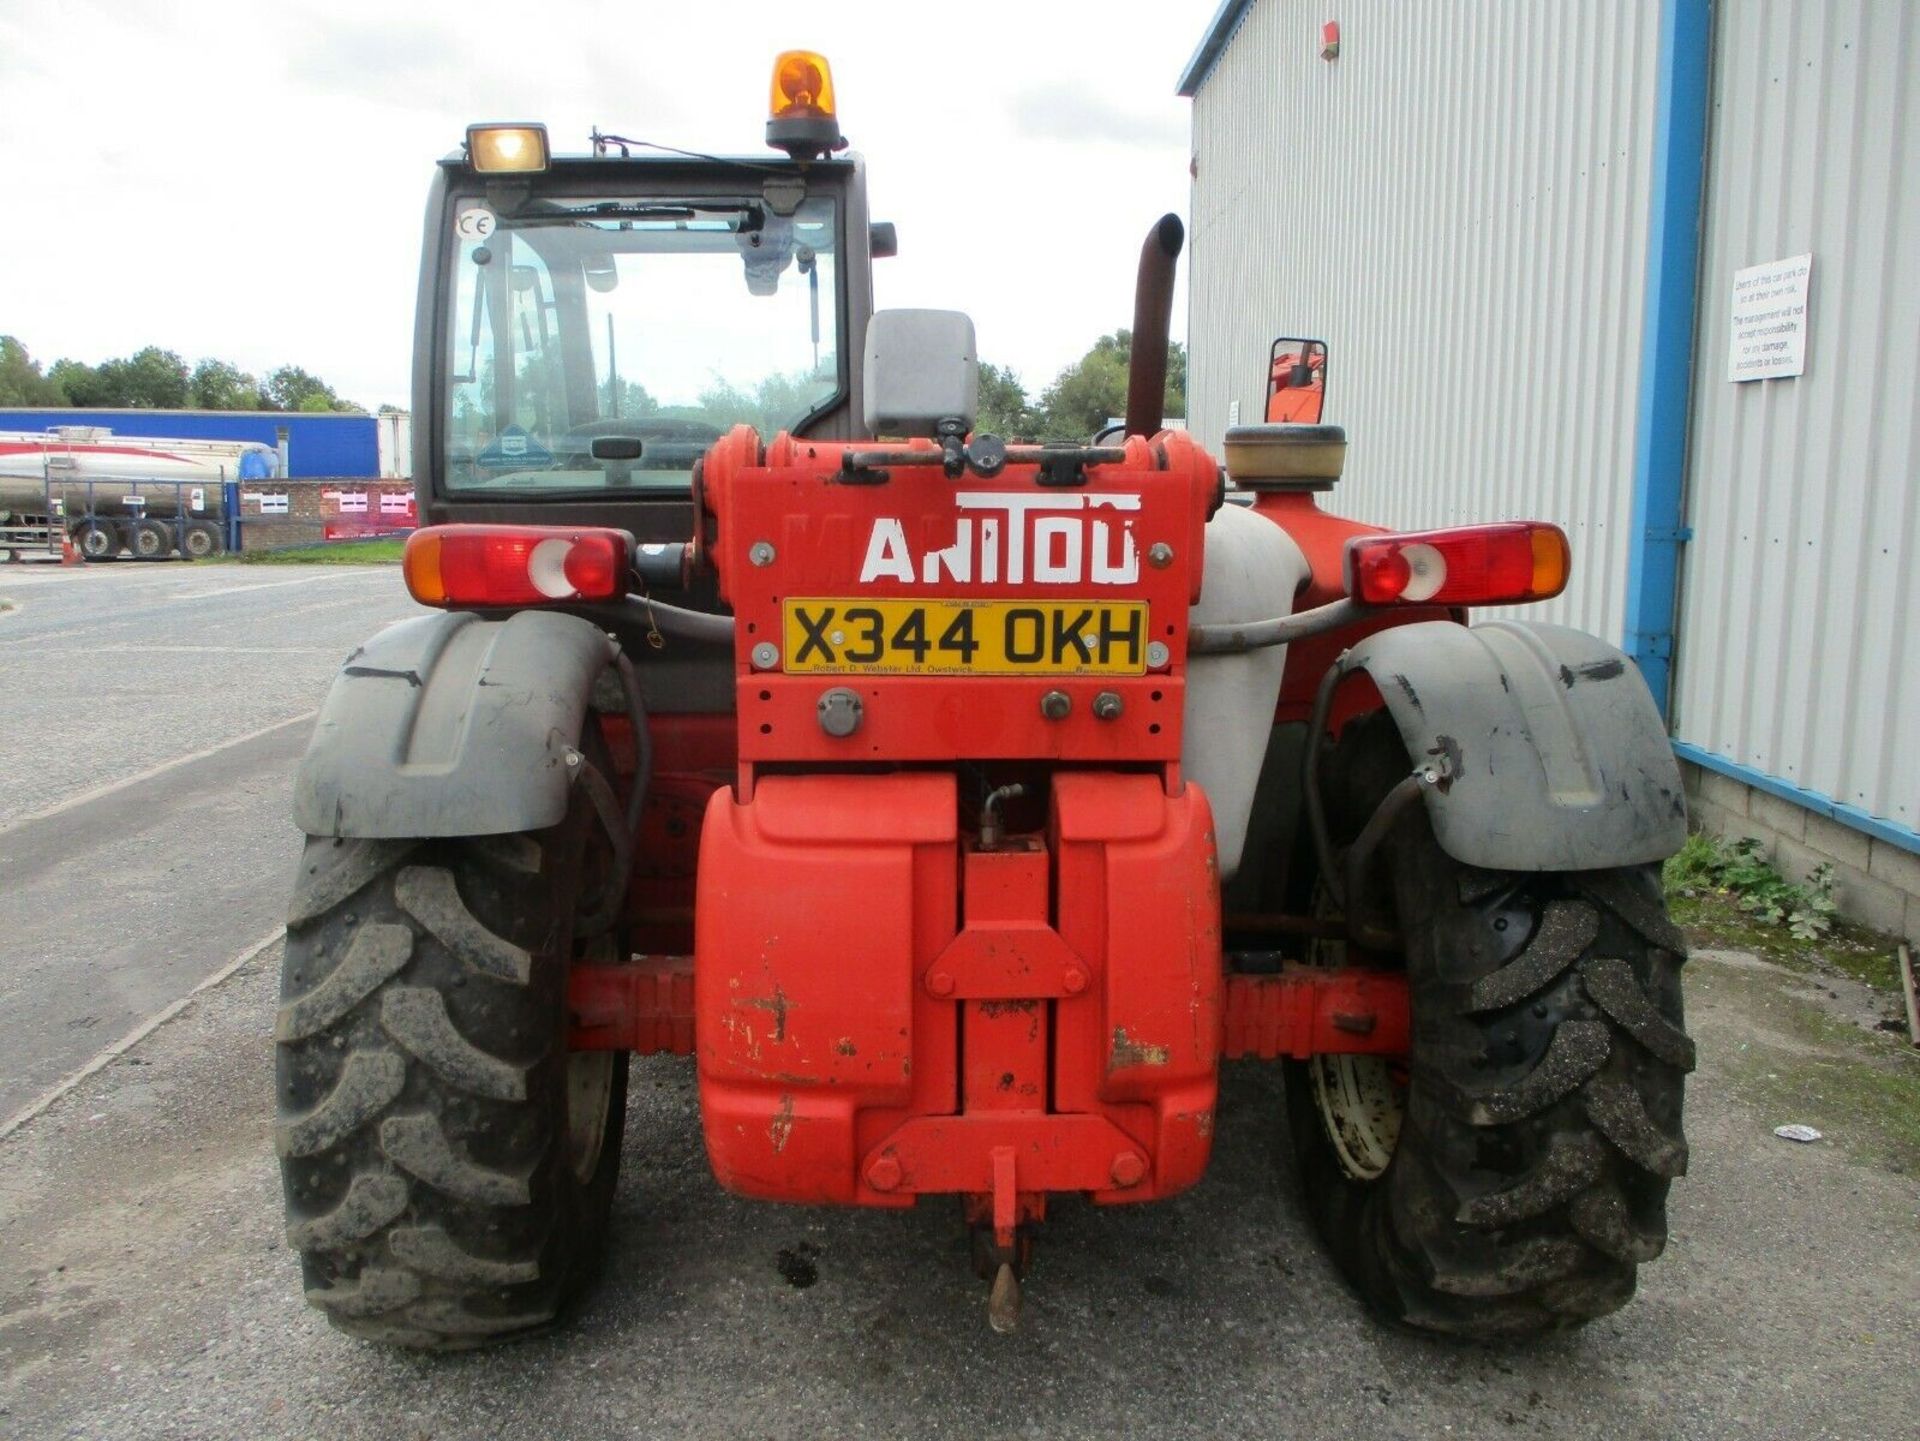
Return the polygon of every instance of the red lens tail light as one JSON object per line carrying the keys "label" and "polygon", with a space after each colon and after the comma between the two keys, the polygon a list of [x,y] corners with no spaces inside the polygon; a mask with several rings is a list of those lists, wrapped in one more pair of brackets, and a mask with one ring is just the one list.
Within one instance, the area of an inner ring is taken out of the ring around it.
{"label": "red lens tail light", "polygon": [[1570,549],[1564,533],[1552,524],[1528,521],[1362,538],[1349,542],[1346,553],[1346,578],[1349,595],[1367,604],[1474,605],[1529,602],[1548,599],[1564,591],[1570,572]]}
{"label": "red lens tail light", "polygon": [[535,526],[448,525],[417,529],[407,541],[402,568],[410,592],[419,603],[440,607],[520,606],[617,599],[625,594],[632,560],[632,536],[616,529]]}

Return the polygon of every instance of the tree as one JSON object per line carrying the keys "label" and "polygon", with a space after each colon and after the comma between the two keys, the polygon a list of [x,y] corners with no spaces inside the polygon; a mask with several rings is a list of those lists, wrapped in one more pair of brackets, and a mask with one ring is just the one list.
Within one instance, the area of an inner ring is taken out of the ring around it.
{"label": "tree", "polygon": [[[653,415],[660,410],[659,404],[648,390],[640,382],[622,379],[602,387],[607,404],[606,416],[611,418],[617,413],[618,418],[633,418]],[[613,386],[616,382],[619,388],[617,408],[614,404]]]}
{"label": "tree", "polygon": [[200,361],[193,370],[190,381],[191,404],[198,409],[229,411],[266,409],[267,402],[255,377],[224,361],[208,358]]}
{"label": "tree", "polygon": [[319,398],[322,402],[321,409],[330,409],[335,396],[331,388],[318,377],[297,366],[283,365],[268,375],[264,390],[272,408],[287,411],[302,411],[308,399]]}
{"label": "tree", "polygon": [[[1041,405],[1047,439],[1084,440],[1125,412],[1131,352],[1131,332],[1123,329],[1101,337],[1080,360],[1063,369],[1042,396]],[[1184,417],[1186,356],[1183,346],[1176,343],[1169,346],[1166,387],[1163,402],[1166,417]]]}
{"label": "tree", "polygon": [[713,382],[700,394],[697,409],[675,408],[668,413],[704,421],[724,431],[739,422],[753,425],[765,439],[796,424],[825,398],[822,383],[812,371],[803,370],[788,374],[772,374],[760,380],[751,392],[716,376]]}
{"label": "tree", "polygon": [[321,412],[363,413],[360,407],[338,396],[333,389],[318,377],[297,366],[287,365],[274,370],[266,379],[265,393],[272,409],[312,413]]}
{"label": "tree", "polygon": [[1032,404],[1022,384],[1012,369],[983,362],[979,363],[979,389],[978,412],[974,427],[976,432],[994,434],[1005,440],[1032,440],[1041,434],[1043,427],[1042,417]]}
{"label": "tree", "polygon": [[0,336],[0,405],[22,407],[57,407],[67,404],[66,397],[58,382],[42,373],[40,366],[30,355],[26,346],[13,336]]}
{"label": "tree", "polygon": [[120,407],[151,409],[182,409],[188,403],[190,384],[189,371],[183,359],[174,352],[149,345],[124,360],[108,361],[97,372],[113,398],[109,403]]}
{"label": "tree", "polygon": [[1125,413],[1131,332],[1122,330],[1100,337],[1083,357],[1062,370],[1041,397],[1046,439],[1085,441],[1108,423],[1109,418]]}
{"label": "tree", "polygon": [[264,386],[252,375],[219,358],[203,358],[190,370],[179,354],[153,345],[94,366],[68,357],[56,361],[44,374],[18,339],[0,335],[0,405],[89,408],[329,411],[363,413],[359,406],[338,396],[322,379],[296,366],[284,366],[272,373]]}
{"label": "tree", "polygon": [[56,362],[50,373],[70,404],[77,407],[160,409],[181,409],[189,402],[190,378],[186,364],[177,353],[149,345],[129,357],[105,361],[95,368],[67,358]]}
{"label": "tree", "polygon": [[48,378],[61,392],[69,406],[80,407],[101,404],[100,393],[93,368],[79,361],[63,358],[54,362],[48,371]]}

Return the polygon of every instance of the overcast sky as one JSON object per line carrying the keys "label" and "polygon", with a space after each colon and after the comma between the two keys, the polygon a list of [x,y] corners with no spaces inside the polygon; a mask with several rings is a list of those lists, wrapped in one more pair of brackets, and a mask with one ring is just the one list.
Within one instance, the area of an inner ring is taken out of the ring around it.
{"label": "overcast sky", "polygon": [[[1013,365],[1035,392],[1103,332],[1130,324],[1132,271],[1149,224],[1165,211],[1187,212],[1188,103],[1172,93],[1216,0],[821,3],[475,0],[457,6],[373,0],[0,0],[0,333],[16,334],[43,364],[65,355],[93,363],[154,343],[193,359],[218,355],[260,375],[283,362],[305,365],[359,404],[406,403],[422,206],[432,166],[476,119],[543,119],[560,151],[585,150],[589,127],[731,154],[760,150],[771,59],[783,47],[817,48],[832,62],[843,130],[870,162],[873,216],[898,223],[901,254],[876,266],[879,305],[960,308],[974,315],[982,358]],[[1184,278],[1173,333],[1185,335]]]}

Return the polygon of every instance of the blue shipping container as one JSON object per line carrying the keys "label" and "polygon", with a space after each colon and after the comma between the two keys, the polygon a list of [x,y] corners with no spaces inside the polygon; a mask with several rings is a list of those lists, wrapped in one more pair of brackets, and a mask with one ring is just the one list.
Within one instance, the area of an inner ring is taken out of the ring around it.
{"label": "blue shipping container", "polygon": [[40,432],[61,426],[98,426],[123,436],[259,442],[274,447],[281,427],[288,431],[288,465],[290,478],[376,478],[380,474],[378,426],[375,416],[322,413],[43,409],[0,410],[0,431]]}

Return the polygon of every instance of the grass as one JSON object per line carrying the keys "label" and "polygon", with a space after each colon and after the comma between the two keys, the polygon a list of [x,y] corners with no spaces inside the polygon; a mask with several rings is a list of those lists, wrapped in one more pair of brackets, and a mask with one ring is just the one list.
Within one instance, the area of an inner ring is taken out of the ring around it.
{"label": "grass", "polygon": [[243,552],[231,558],[238,563],[269,565],[327,564],[398,564],[401,560],[405,542],[401,537],[386,537],[365,540],[339,541],[269,550]]}

